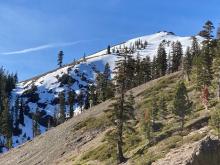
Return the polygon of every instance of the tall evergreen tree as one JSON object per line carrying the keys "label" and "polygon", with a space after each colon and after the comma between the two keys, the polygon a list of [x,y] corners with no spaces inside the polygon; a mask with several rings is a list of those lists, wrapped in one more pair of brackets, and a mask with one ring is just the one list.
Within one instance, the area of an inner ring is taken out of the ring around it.
{"label": "tall evergreen tree", "polygon": [[145,111],[143,126],[143,130],[148,141],[148,144],[151,144],[153,136],[153,125],[152,120],[153,122],[152,117],[152,110],[148,110],[150,111]]}
{"label": "tall evergreen tree", "polygon": [[63,58],[64,54],[63,51],[59,51],[58,56],[57,63],[58,61],[58,66],[61,67],[62,67],[63,62]]}
{"label": "tall evergreen tree", "polygon": [[143,80],[143,73],[141,67],[141,60],[139,52],[138,51],[137,55],[135,67],[135,86],[137,86],[141,84],[142,84]]}
{"label": "tall evergreen tree", "polygon": [[213,37],[212,33],[213,33],[214,26],[212,22],[209,20],[204,24],[203,29],[203,30],[199,32],[199,35],[203,37],[207,40],[211,40]]}
{"label": "tall evergreen tree", "polygon": [[168,113],[167,103],[165,99],[165,96],[164,95],[160,95],[160,96],[158,104],[159,113],[163,119],[165,119]]}
{"label": "tall evergreen tree", "polygon": [[1,134],[6,137],[6,144],[5,144],[7,148],[11,148],[12,146],[12,130],[13,126],[12,125],[11,116],[9,108],[9,104],[8,99],[6,96],[3,100],[3,109],[2,109],[0,125]]}
{"label": "tall evergreen tree", "polygon": [[143,67],[141,67],[143,71],[144,80],[144,84],[145,83],[151,80],[152,79],[151,70],[151,64],[150,57],[148,56],[146,56],[146,59],[145,57],[141,63],[141,66]]}
{"label": "tall evergreen tree", "polygon": [[71,90],[69,90],[68,93],[68,99],[69,109],[70,117],[71,119],[74,115],[74,109],[73,105],[74,107],[75,97],[75,92]]}
{"label": "tall evergreen tree", "polygon": [[19,115],[19,123],[23,125],[24,126],[25,125],[24,120],[24,112],[25,108],[24,101],[22,98],[20,101]]}
{"label": "tall evergreen tree", "polygon": [[32,125],[33,137],[35,137],[41,134],[39,122],[40,114],[38,106],[36,109],[36,112],[32,114]]}
{"label": "tall evergreen tree", "polygon": [[65,93],[63,92],[62,91],[59,95],[59,107],[60,105],[59,110],[59,122],[62,123],[65,121]]}
{"label": "tall evergreen tree", "polygon": [[155,79],[159,77],[159,72],[157,64],[157,58],[154,56],[153,58],[151,70],[152,79]]}
{"label": "tall evergreen tree", "polygon": [[178,41],[172,44],[172,72],[174,72],[178,71],[181,65],[183,54],[182,45],[182,44]]}
{"label": "tall evergreen tree", "polygon": [[177,88],[173,104],[173,113],[180,119],[181,123],[181,135],[182,137],[182,132],[184,128],[185,116],[191,112],[192,103],[189,99],[187,92],[186,86],[185,86],[184,82],[180,81],[177,86]]}
{"label": "tall evergreen tree", "polygon": [[97,97],[96,86],[93,84],[92,83],[89,87],[89,98],[90,108],[95,105],[97,105],[98,98]]}
{"label": "tall evergreen tree", "polygon": [[107,54],[111,54],[111,47],[112,46],[108,45],[107,50]]}
{"label": "tall evergreen tree", "polygon": [[162,43],[160,43],[157,51],[157,64],[159,72],[159,76],[164,76],[166,74],[167,68],[167,56],[166,51]]}
{"label": "tall evergreen tree", "polygon": [[114,99],[115,100],[110,109],[106,111],[105,111],[108,115],[115,127],[114,134],[115,132],[115,143],[117,147],[117,159],[119,164],[125,161],[125,159],[122,148],[123,144],[123,131],[126,124],[129,124],[126,122],[134,118],[134,108],[131,107],[131,104],[135,104],[131,101],[133,97],[131,95],[130,98],[127,102],[125,93],[126,91],[125,85],[127,77],[126,76],[126,65],[128,57],[128,55],[126,54],[120,54],[119,59],[116,63],[115,71],[115,75],[114,80],[115,78],[116,95]]}
{"label": "tall evergreen tree", "polygon": [[213,73],[212,69],[214,54],[213,47],[213,43],[212,38],[213,40],[213,35],[212,35],[214,27],[212,22],[211,21],[207,21],[203,27],[203,29],[200,33],[200,35],[204,37],[205,39],[203,42],[203,47],[201,51],[200,60],[199,58],[200,66],[200,67],[198,71],[198,81],[197,83],[199,88],[203,88],[205,86],[209,86],[213,77]]}
{"label": "tall evergreen tree", "polygon": [[192,71],[192,66],[193,58],[190,51],[190,50],[189,46],[186,51],[185,57],[184,60],[184,73],[186,76],[188,81],[190,81],[190,75]]}
{"label": "tall evergreen tree", "polygon": [[157,100],[154,96],[151,101],[151,110],[152,114],[151,112],[152,120],[152,124],[154,125],[156,120],[158,116],[159,108],[157,101]]}

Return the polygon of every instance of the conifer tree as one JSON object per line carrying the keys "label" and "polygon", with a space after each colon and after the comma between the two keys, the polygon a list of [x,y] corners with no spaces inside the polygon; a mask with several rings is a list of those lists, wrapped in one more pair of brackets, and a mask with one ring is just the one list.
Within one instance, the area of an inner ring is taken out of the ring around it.
{"label": "conifer tree", "polygon": [[202,89],[202,93],[201,97],[202,103],[204,106],[207,111],[208,109],[208,105],[209,101],[208,103],[209,99],[209,91],[207,85],[204,85],[206,86]]}
{"label": "conifer tree", "polygon": [[208,86],[210,85],[213,78],[212,63],[212,58],[209,53],[208,50],[208,45],[204,45],[201,51],[201,53],[199,57],[197,59],[197,85],[198,89],[202,89],[203,87],[207,85]]}
{"label": "conifer tree", "polygon": [[127,78],[125,86],[126,86],[126,89],[131,89],[131,88],[135,87],[136,84],[135,80],[136,64],[136,60],[130,56],[129,55],[127,60],[126,67],[126,76]]}
{"label": "conifer tree", "polygon": [[180,81],[177,86],[177,88],[173,104],[173,113],[180,119],[181,123],[181,137],[182,135],[183,137],[182,132],[184,128],[185,116],[189,114],[191,112],[192,102],[190,101],[188,96],[186,87],[183,81]]}
{"label": "conifer tree", "polygon": [[212,38],[213,40],[213,35],[212,35],[214,27],[212,22],[211,21],[207,21],[203,27],[203,29],[200,33],[200,35],[204,37],[205,39],[203,42],[203,48],[202,48],[199,61],[201,66],[200,67],[198,70],[198,79],[197,77],[198,82],[197,83],[199,88],[201,89],[205,87],[205,86],[209,86],[211,83],[212,78],[213,80],[213,73],[212,69],[214,54],[213,47],[213,43]]}
{"label": "conifer tree", "polygon": [[190,52],[193,60],[193,64],[196,65],[196,59],[199,55],[200,53],[200,47],[197,39],[194,35],[192,38],[192,44],[190,48]]}
{"label": "conifer tree", "polygon": [[111,54],[111,47],[112,46],[108,45],[107,50],[107,54]]}
{"label": "conifer tree", "polygon": [[81,90],[77,97],[77,101],[78,105],[80,108],[81,114],[83,112],[84,100],[84,92]]}
{"label": "conifer tree", "polygon": [[145,111],[144,119],[143,128],[145,130],[143,130],[148,141],[148,144],[151,144],[153,136],[153,131],[152,127],[153,129],[152,116],[152,110],[147,110],[149,111]]}
{"label": "conifer tree", "polygon": [[167,68],[167,56],[166,51],[162,43],[160,43],[157,51],[157,64],[159,72],[159,76],[164,76],[166,74]]}
{"label": "conifer tree", "polygon": [[151,70],[152,79],[155,79],[159,77],[159,72],[157,64],[157,58],[154,56],[153,58]]}
{"label": "conifer tree", "polygon": [[138,51],[137,55],[135,67],[135,86],[137,86],[141,84],[142,84],[143,80],[142,82],[143,78],[143,74],[141,73],[143,73],[141,69],[141,60],[139,52]]}
{"label": "conifer tree", "polygon": [[151,70],[151,64],[150,57],[148,56],[146,56],[146,59],[145,57],[141,63],[141,66],[143,67],[141,67],[143,71],[144,80],[144,84],[145,83],[151,80],[152,79]]}
{"label": "conifer tree", "polygon": [[32,126],[33,124],[32,128],[33,132],[33,137],[35,137],[41,134],[39,122],[40,114],[39,109],[37,106],[35,114],[32,114]]}
{"label": "conifer tree", "polygon": [[172,73],[172,57],[170,52],[168,53],[167,62],[167,72],[168,74]]}
{"label": "conifer tree", "polygon": [[205,38],[205,39],[210,41],[213,37],[212,33],[213,33],[214,26],[212,22],[209,20],[204,24],[203,29],[203,30],[199,32],[199,35]]}
{"label": "conifer tree", "polygon": [[69,109],[70,117],[71,119],[74,115],[74,109],[73,105],[74,107],[75,96],[75,92],[71,90],[70,89],[68,93],[68,97]]}
{"label": "conifer tree", "polygon": [[20,102],[19,115],[19,123],[23,125],[24,126],[25,125],[24,120],[24,112],[25,108],[23,99],[21,99]]}
{"label": "conifer tree", "polygon": [[189,46],[186,51],[185,57],[184,60],[184,73],[186,76],[188,81],[190,81],[190,75],[192,71],[192,64],[193,60],[190,50]]}
{"label": "conifer tree", "polygon": [[181,65],[181,62],[183,54],[182,46],[180,42],[178,41],[172,44],[172,72],[174,72],[178,71]]}
{"label": "conifer tree", "polygon": [[59,109],[60,107],[59,112],[59,122],[62,123],[65,121],[65,93],[63,92],[62,91],[59,95],[59,107],[60,105]]}
{"label": "conifer tree", "polygon": [[96,90],[98,97],[98,101],[101,102],[106,100],[112,97],[113,97],[114,94],[113,89],[113,85],[111,81],[111,72],[110,67],[108,63],[106,63],[105,68],[103,73],[98,73],[96,79],[96,88],[97,86]]}
{"label": "conifer tree", "polygon": [[[17,131],[19,128],[19,111],[20,105],[19,107],[20,103],[19,97],[17,97],[15,101],[14,112],[14,122],[15,132],[17,132]],[[14,134],[18,135],[16,133]]]}
{"label": "conifer tree", "polygon": [[134,102],[130,99],[134,97],[130,96],[128,101],[126,101],[126,96],[125,94],[126,90],[125,86],[126,80],[127,78],[125,73],[126,71],[126,65],[128,57],[128,55],[126,54],[120,54],[119,59],[116,63],[115,72],[115,79],[116,95],[114,99],[115,100],[110,109],[105,111],[107,114],[109,118],[114,125],[115,127],[114,131],[115,135],[115,137],[114,141],[117,147],[117,160],[119,164],[125,161],[126,160],[124,156],[122,148],[123,146],[123,132],[124,128],[128,123],[126,122],[134,118],[134,108],[131,108],[131,102]]}
{"label": "conifer tree", "polygon": [[95,105],[97,105],[97,99],[96,86],[93,84],[92,83],[89,87],[89,100],[90,108]]}
{"label": "conifer tree", "polygon": [[2,136],[3,134],[6,138],[6,144],[5,144],[7,148],[11,148],[12,146],[12,129],[13,125],[12,127],[11,115],[9,111],[8,98],[6,97],[4,97],[3,102],[3,107],[1,115],[0,128]]}
{"label": "conifer tree", "polygon": [[154,125],[156,120],[158,116],[159,108],[157,101],[157,100],[154,96],[151,101],[151,110],[152,114],[151,112],[152,120],[152,124]]}
{"label": "conifer tree", "polygon": [[63,61],[63,55],[64,57],[63,51],[59,51],[58,56],[58,60],[57,60],[59,68],[60,67],[62,67]]}
{"label": "conifer tree", "polygon": [[161,117],[165,119],[168,113],[167,104],[166,99],[165,101],[165,96],[164,95],[160,95],[159,102],[158,103],[158,107]]}

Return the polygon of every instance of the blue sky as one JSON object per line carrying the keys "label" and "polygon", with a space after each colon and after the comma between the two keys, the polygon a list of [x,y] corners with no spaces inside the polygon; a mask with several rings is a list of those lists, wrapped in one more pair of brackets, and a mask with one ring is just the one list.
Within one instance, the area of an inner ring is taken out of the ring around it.
{"label": "blue sky", "polygon": [[20,80],[23,80],[57,67],[57,54],[59,50],[63,50],[65,55],[64,58],[64,63],[69,63],[75,58],[77,59],[83,56],[84,52],[90,54],[104,48],[109,44],[115,44],[131,38],[156,32],[163,30],[172,31],[178,35],[187,36],[196,34],[201,28],[204,22],[209,19],[213,21],[216,27],[220,23],[219,16],[219,12],[220,0],[214,0],[207,1],[199,0],[181,0],[183,1],[172,0],[81,0],[0,0],[0,64],[5,68],[11,72],[17,72]]}

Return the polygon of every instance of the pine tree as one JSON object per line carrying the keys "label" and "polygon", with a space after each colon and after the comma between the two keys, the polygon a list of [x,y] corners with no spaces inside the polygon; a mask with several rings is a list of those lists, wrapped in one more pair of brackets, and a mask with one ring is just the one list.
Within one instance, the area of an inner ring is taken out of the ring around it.
{"label": "pine tree", "polygon": [[32,117],[32,122],[33,126],[32,127],[33,133],[33,137],[35,137],[41,134],[39,122],[40,114],[38,106],[36,109],[35,115],[33,112]]}
{"label": "pine tree", "polygon": [[136,60],[131,57],[132,56],[128,56],[127,62],[126,65],[126,76],[127,78],[126,83],[125,85],[126,89],[130,89],[134,87],[135,87],[136,83],[135,85],[136,82],[135,81],[135,76],[133,76],[137,73],[135,73],[136,69]]}
{"label": "pine tree", "polygon": [[203,87],[207,85],[208,86],[210,85],[213,78],[212,63],[212,58],[209,53],[209,50],[208,45],[204,45],[201,51],[201,53],[199,57],[197,59],[197,87],[198,89],[202,89]]}
{"label": "pine tree", "polygon": [[63,61],[63,55],[64,57],[63,51],[59,51],[58,56],[58,60],[57,60],[59,68],[60,67],[62,67]]}
{"label": "pine tree", "polygon": [[172,57],[170,52],[168,53],[167,62],[167,72],[168,74],[172,73]]}
{"label": "pine tree", "polygon": [[157,51],[157,65],[159,72],[159,76],[164,76],[166,74],[167,68],[167,56],[166,51],[162,43],[160,43]]}
{"label": "pine tree", "polygon": [[139,52],[138,51],[137,55],[135,67],[135,86],[137,86],[141,84],[142,84],[143,80],[143,73],[141,69],[141,60]]}
{"label": "pine tree", "polygon": [[213,35],[212,35],[214,27],[212,22],[211,21],[207,21],[203,27],[203,29],[200,33],[200,35],[204,37],[205,39],[203,42],[203,47],[201,51],[199,62],[200,62],[198,72],[197,76],[198,76],[197,80],[198,88],[202,89],[203,88],[206,86],[207,86],[211,85],[211,81],[213,78],[213,73],[212,69],[214,54],[213,47],[213,43],[212,38],[213,40]]}
{"label": "pine tree", "polygon": [[74,109],[73,105],[74,107],[75,97],[75,92],[71,90],[70,89],[68,93],[68,97],[69,109],[70,117],[71,119],[74,115]]}
{"label": "pine tree", "polygon": [[116,95],[114,99],[115,100],[110,109],[105,111],[111,120],[115,127],[114,131],[115,135],[115,139],[114,140],[117,147],[117,160],[119,164],[125,161],[126,160],[124,156],[122,148],[123,144],[123,131],[126,124],[129,124],[126,122],[134,118],[134,108],[131,107],[131,102],[134,102],[130,99],[134,97],[130,96],[128,101],[126,101],[126,97],[125,92],[126,92],[125,85],[127,77],[125,76],[127,59],[128,59],[128,55],[126,54],[120,54],[119,59],[116,63],[115,71],[115,75],[114,80],[115,78]]}
{"label": "pine tree", "polygon": [[3,134],[6,138],[6,144],[5,144],[7,148],[11,148],[12,146],[12,128],[13,128],[11,119],[11,115],[9,111],[8,99],[9,98],[5,97],[3,99],[3,107],[1,115],[0,128],[2,136]]}
{"label": "pine tree", "polygon": [[213,37],[212,33],[213,33],[214,26],[212,22],[209,20],[204,24],[203,29],[203,30],[199,32],[199,35],[205,38],[205,39],[210,41]]}
{"label": "pine tree", "polygon": [[107,50],[107,54],[111,54],[111,47],[112,46],[108,45]]}
{"label": "pine tree", "polygon": [[181,137],[182,135],[183,137],[182,132],[184,128],[185,116],[189,114],[191,111],[192,103],[189,99],[187,92],[186,86],[185,86],[184,82],[180,81],[177,86],[177,88],[173,104],[173,113],[180,119],[181,123]]}
{"label": "pine tree", "polygon": [[159,77],[159,73],[157,63],[157,58],[154,56],[153,58],[151,70],[152,79],[155,79]]}
{"label": "pine tree", "polygon": [[92,85],[89,85],[89,100],[90,108],[95,105],[97,105],[97,103],[98,99],[97,101],[98,97],[97,99],[96,86],[94,84],[90,84]]}
{"label": "pine tree", "polygon": [[196,61],[198,56],[199,56],[200,52],[200,47],[196,37],[194,36],[190,39],[192,39],[192,44],[190,48],[190,52],[193,60],[193,65],[196,65]]}
{"label": "pine tree", "polygon": [[184,73],[186,76],[188,81],[190,81],[190,75],[192,71],[192,64],[193,60],[190,50],[189,46],[186,51],[185,57],[184,60]]}
{"label": "pine tree", "polygon": [[113,85],[111,79],[111,71],[109,63],[106,63],[105,68],[103,73],[104,79],[104,90],[103,88],[104,92],[104,100],[106,100],[113,97],[114,95]]}
{"label": "pine tree", "polygon": [[14,111],[14,125],[16,134],[15,132],[16,136],[17,135],[17,131],[19,128],[19,110],[20,106],[19,108],[20,102],[19,97],[17,97],[15,102]]}
{"label": "pine tree", "polygon": [[78,105],[80,108],[81,114],[83,112],[84,100],[84,94],[82,90],[81,90],[77,97],[77,101]]}
{"label": "pine tree", "polygon": [[110,67],[108,63],[106,63],[105,68],[103,73],[98,73],[96,79],[96,87],[97,87],[96,89],[98,97],[98,102],[101,102],[106,100],[114,96],[113,85],[111,79],[111,72]]}
{"label": "pine tree", "polygon": [[65,121],[65,93],[63,92],[62,91],[59,95],[59,106],[60,104],[59,115],[60,115],[59,118],[59,122],[62,123]]}
{"label": "pine tree", "polygon": [[209,91],[207,86],[206,84],[204,88],[203,88],[201,97],[202,103],[204,106],[207,111],[208,109],[208,105],[209,95]]}
{"label": "pine tree", "polygon": [[154,96],[151,101],[151,110],[152,114],[151,112],[152,120],[152,121],[153,127],[158,116],[159,108],[159,107],[157,103],[157,100]]}
{"label": "pine tree", "polygon": [[152,115],[152,110],[148,110],[150,111],[145,111],[144,118],[143,126],[143,130],[147,139],[148,139],[148,144],[151,144],[153,136],[153,130]]}
{"label": "pine tree", "polygon": [[25,125],[24,120],[24,112],[25,108],[23,99],[21,99],[20,102],[19,115],[19,123],[23,125],[24,126]]}
{"label": "pine tree", "polygon": [[151,64],[150,57],[148,56],[145,57],[147,58],[144,58],[141,64],[142,67],[141,67],[143,71],[144,80],[144,84],[145,83],[151,80],[152,79],[151,70]]}
{"label": "pine tree", "polygon": [[165,101],[165,96],[163,95],[161,95],[159,99],[158,106],[159,112],[161,113],[159,113],[163,119],[165,119],[168,113],[167,104],[166,99]]}
{"label": "pine tree", "polygon": [[182,46],[180,42],[178,41],[172,44],[172,72],[174,72],[178,71],[181,65],[181,62],[183,54]]}

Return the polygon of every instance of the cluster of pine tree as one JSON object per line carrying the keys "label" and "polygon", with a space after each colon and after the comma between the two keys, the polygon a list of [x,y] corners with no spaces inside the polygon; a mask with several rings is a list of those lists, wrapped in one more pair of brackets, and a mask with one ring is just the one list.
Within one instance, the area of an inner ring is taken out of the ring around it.
{"label": "cluster of pine tree", "polygon": [[11,148],[12,146],[12,142],[13,128],[13,109],[10,105],[11,97],[11,93],[12,91],[15,87],[18,80],[17,78],[17,74],[10,74],[7,72],[2,68],[0,70],[0,135],[4,138],[0,138],[1,139],[0,144],[0,149],[1,151],[3,147]]}

